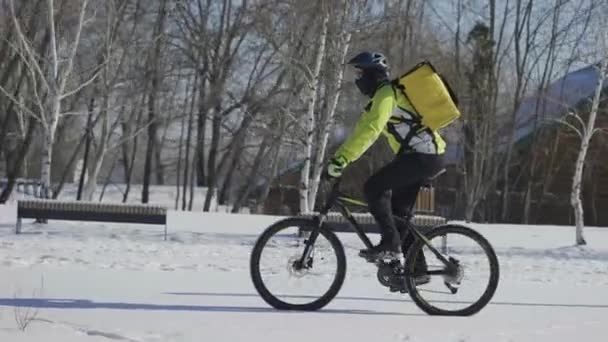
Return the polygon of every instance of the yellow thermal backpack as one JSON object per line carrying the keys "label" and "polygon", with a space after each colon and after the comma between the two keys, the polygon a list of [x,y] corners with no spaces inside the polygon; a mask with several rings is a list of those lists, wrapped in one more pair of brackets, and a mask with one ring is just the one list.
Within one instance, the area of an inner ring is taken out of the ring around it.
{"label": "yellow thermal backpack", "polygon": [[423,61],[397,79],[395,82],[397,87],[401,89],[403,93],[420,117],[422,125],[432,130],[436,130],[445,127],[460,117],[461,114],[458,108],[458,99],[446,81],[436,70],[431,63],[427,61]]}

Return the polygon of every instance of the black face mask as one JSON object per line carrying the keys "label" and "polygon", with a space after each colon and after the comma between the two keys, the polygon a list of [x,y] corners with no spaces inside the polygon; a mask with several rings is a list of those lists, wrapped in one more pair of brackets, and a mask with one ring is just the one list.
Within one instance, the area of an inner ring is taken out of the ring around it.
{"label": "black face mask", "polygon": [[355,80],[355,84],[363,95],[370,97],[372,97],[379,86],[388,79],[388,74],[384,71],[373,69],[363,69],[360,77]]}

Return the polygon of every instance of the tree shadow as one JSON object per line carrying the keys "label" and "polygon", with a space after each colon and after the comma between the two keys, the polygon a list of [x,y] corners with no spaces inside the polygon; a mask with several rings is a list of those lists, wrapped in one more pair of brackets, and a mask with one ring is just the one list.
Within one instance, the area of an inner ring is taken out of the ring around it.
{"label": "tree shadow", "polygon": [[[0,298],[0,306],[15,307],[26,307],[42,309],[84,309],[88,310],[95,309],[123,310],[164,311],[216,312],[233,313],[285,313],[285,311],[280,311],[270,307],[240,306],[195,305],[163,304],[128,303],[122,302],[98,302],[86,299],[61,299],[39,298]],[[412,314],[397,312],[387,312],[368,310],[346,309],[322,309],[314,313],[327,314],[367,315],[394,316],[418,316],[422,314]],[[293,311],[296,313],[302,311]]]}
{"label": "tree shadow", "polygon": [[[538,307],[584,308],[608,309],[608,304],[592,304],[548,303],[511,302],[501,301],[492,301],[487,305],[506,306]],[[182,296],[199,296],[222,297],[259,297],[259,295],[251,293],[217,293],[195,292],[167,292],[163,294]],[[392,298],[370,297],[365,297],[339,296],[334,299],[337,300],[365,301],[386,302],[399,302],[410,301],[409,298]],[[469,304],[472,302],[467,302],[455,300],[451,301],[445,300],[438,300],[434,302],[441,303],[464,304]],[[281,295],[278,297],[291,298],[317,298],[313,296],[299,295]]]}

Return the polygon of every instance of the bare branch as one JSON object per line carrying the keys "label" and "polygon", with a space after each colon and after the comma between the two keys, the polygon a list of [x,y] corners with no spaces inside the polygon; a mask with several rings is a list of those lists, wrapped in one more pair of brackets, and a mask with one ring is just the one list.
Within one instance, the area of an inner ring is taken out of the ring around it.
{"label": "bare branch", "polygon": [[570,128],[571,129],[582,139],[583,135],[583,133],[577,128],[573,125],[567,122],[566,120],[562,119],[556,119],[555,122],[562,124]]}
{"label": "bare branch", "polygon": [[591,136],[592,138],[596,133],[600,132],[601,133],[608,133],[608,130],[607,130],[603,128],[596,128],[592,131]]}
{"label": "bare branch", "polygon": [[92,77],[88,80],[81,84],[79,86],[72,90],[67,92],[64,92],[60,97],[62,100],[79,92],[83,89],[85,88],[96,80],[100,74],[100,72],[96,71]]}
{"label": "bare branch", "polygon": [[108,151],[110,151],[122,146],[126,141],[129,141],[143,133],[147,130],[149,125],[153,123],[152,122],[148,122],[132,134],[124,137],[116,142],[115,144],[111,145],[108,146]]}
{"label": "bare branch", "polygon": [[582,119],[579,115],[573,112],[569,112],[567,115],[567,117],[570,116],[575,118],[580,123],[582,130],[581,128],[581,133],[586,133],[586,125]]}
{"label": "bare branch", "polygon": [[0,92],[1,92],[21,110],[23,110],[27,112],[32,116],[36,116],[35,113],[28,108],[20,101],[15,98],[9,93],[8,93],[4,87],[0,85]]}
{"label": "bare branch", "polygon": [[33,47],[29,44],[28,40],[22,30],[16,15],[14,8],[14,0],[11,0],[10,3],[11,10],[11,14],[13,22],[20,44],[25,51],[26,55],[22,54],[20,49],[12,44],[10,41],[9,44],[21,58],[22,62],[27,65],[28,68],[34,77],[34,71],[45,83],[45,85],[48,89],[49,85],[46,81],[46,78],[44,73],[40,67],[39,63],[37,62],[38,56],[34,51]]}

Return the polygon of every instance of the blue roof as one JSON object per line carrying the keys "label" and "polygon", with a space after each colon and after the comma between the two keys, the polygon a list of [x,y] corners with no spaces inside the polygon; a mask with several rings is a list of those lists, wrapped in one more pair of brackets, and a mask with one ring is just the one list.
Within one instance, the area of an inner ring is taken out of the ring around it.
{"label": "blue roof", "polygon": [[568,74],[549,85],[548,89],[544,92],[526,98],[520,105],[516,114],[515,142],[529,135],[534,129],[535,119],[537,114],[544,124],[548,121],[562,118],[570,110],[580,104],[582,100],[593,96],[599,77],[599,71],[597,67],[591,65]]}

